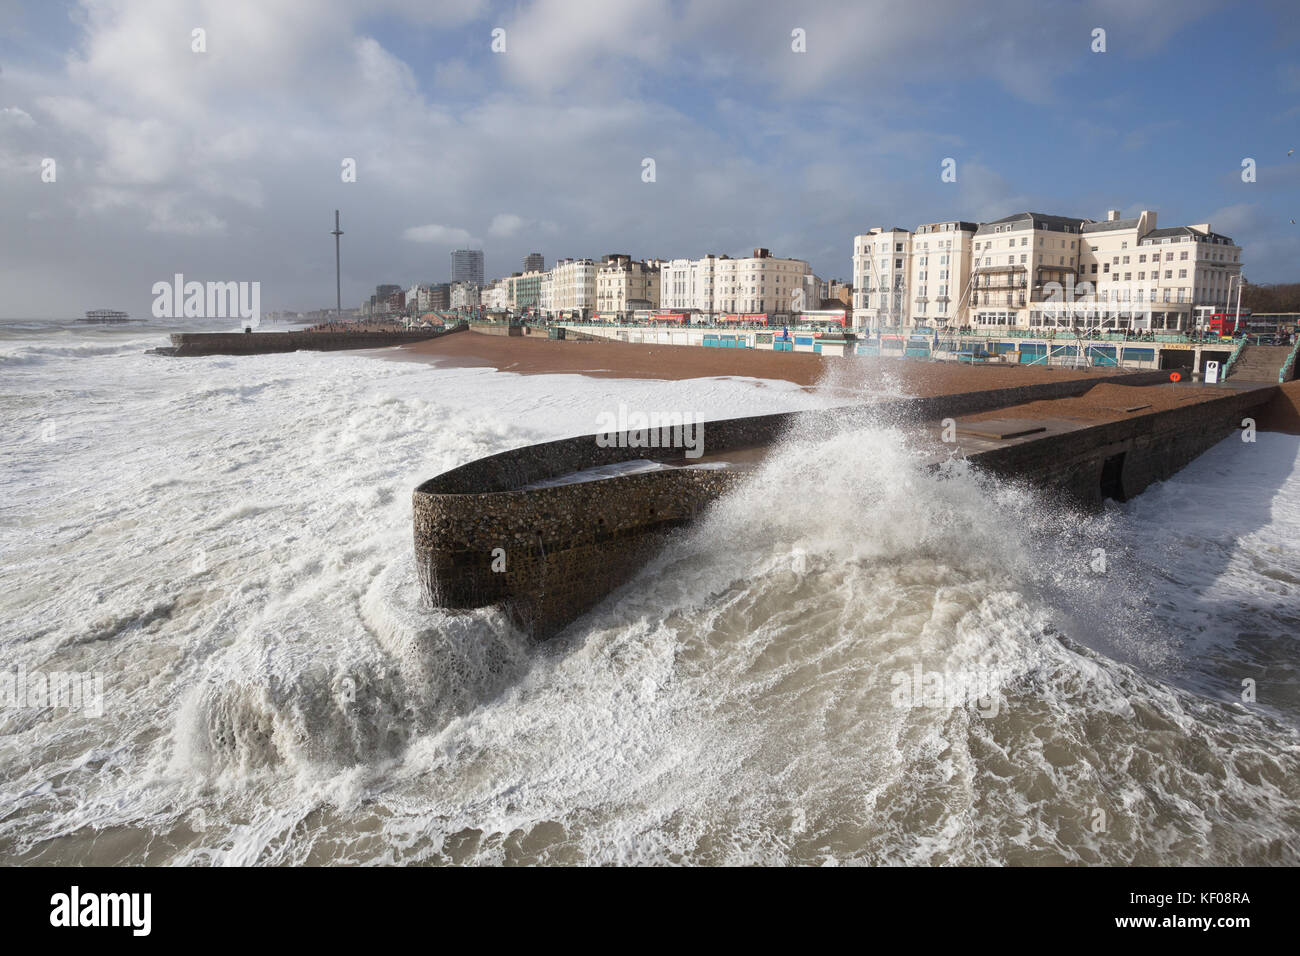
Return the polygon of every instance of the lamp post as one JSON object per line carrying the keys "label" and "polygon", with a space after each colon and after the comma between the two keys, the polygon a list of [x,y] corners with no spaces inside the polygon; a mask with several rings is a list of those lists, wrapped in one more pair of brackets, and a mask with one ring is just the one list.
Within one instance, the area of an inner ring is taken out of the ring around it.
{"label": "lamp post", "polygon": [[1236,326],[1240,330],[1241,308],[1241,303],[1242,287],[1244,283],[1244,276],[1238,272],[1236,314]]}
{"label": "lamp post", "polygon": [[1235,324],[1234,333],[1240,327],[1241,299],[1242,286],[1245,277],[1239,274],[1229,276],[1223,312],[1226,315],[1232,308],[1232,289],[1235,280],[1237,287],[1237,298],[1235,314]]}

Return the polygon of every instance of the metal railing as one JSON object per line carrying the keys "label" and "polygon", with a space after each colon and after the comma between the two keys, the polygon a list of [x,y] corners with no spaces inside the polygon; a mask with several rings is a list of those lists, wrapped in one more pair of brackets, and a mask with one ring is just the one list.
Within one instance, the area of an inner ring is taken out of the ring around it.
{"label": "metal railing", "polygon": [[1236,364],[1244,350],[1247,344],[1249,336],[1242,336],[1240,340],[1236,345],[1224,365],[1222,377],[1226,380],[1231,374]]}
{"label": "metal railing", "polygon": [[1278,379],[1279,384],[1283,384],[1289,381],[1294,375],[1297,359],[1298,352],[1300,352],[1300,335],[1297,339],[1293,346],[1287,358],[1280,369]]}

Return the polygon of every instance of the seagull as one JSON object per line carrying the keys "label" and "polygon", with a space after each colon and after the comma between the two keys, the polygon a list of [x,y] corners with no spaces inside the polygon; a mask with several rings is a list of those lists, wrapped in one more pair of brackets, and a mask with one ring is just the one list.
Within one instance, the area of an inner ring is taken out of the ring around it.
{"label": "seagull", "polygon": [[1295,151],[1294,148],[1293,148],[1288,151],[1288,156],[1293,155]]}

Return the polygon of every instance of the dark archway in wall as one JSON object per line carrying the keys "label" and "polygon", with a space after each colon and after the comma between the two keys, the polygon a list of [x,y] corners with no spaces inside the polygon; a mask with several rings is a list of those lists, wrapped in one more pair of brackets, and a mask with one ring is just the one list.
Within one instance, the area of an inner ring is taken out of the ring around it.
{"label": "dark archway in wall", "polygon": [[1222,367],[1226,364],[1231,355],[1231,350],[1218,351],[1216,350],[1202,350],[1201,355],[1199,368],[1203,373],[1206,361],[1219,361],[1222,376]]}
{"label": "dark archway in wall", "polygon": [[1100,494],[1102,499],[1111,499],[1122,502],[1127,500],[1123,487],[1122,477],[1126,452],[1121,452],[1105,459],[1100,476]]}

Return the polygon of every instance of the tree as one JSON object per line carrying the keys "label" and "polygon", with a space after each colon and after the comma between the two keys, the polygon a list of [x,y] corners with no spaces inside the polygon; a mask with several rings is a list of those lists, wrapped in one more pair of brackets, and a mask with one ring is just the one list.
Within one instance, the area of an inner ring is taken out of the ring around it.
{"label": "tree", "polygon": [[1260,285],[1244,282],[1242,287],[1241,304],[1243,309],[1248,309],[1254,313],[1285,313],[1300,312],[1300,283],[1272,284]]}

